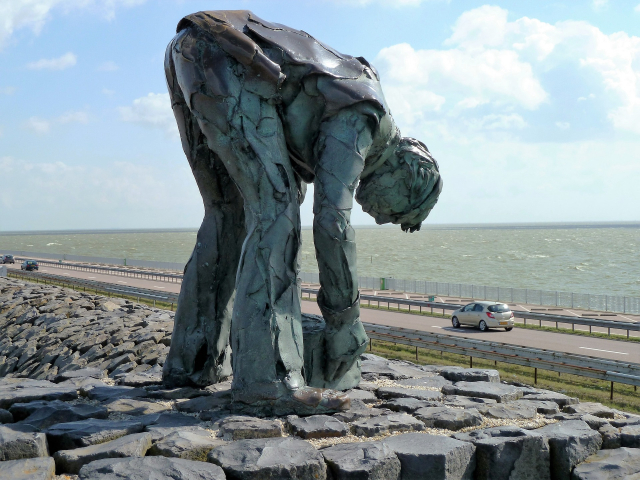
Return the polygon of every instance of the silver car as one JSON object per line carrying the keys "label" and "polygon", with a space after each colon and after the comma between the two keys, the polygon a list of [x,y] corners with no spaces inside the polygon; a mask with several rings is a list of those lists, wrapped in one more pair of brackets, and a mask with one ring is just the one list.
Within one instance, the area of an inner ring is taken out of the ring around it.
{"label": "silver car", "polygon": [[486,331],[490,328],[503,328],[507,331],[512,331],[514,324],[514,316],[508,305],[499,302],[485,301],[479,301],[468,304],[452,313],[452,324],[454,328],[458,328],[462,325],[469,325],[478,327],[482,331]]}

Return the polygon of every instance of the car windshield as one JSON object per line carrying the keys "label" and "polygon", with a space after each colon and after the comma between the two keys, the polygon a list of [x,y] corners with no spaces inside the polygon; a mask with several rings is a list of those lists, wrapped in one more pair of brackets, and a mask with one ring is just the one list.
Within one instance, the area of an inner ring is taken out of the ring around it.
{"label": "car windshield", "polygon": [[27,261],[26,263],[29,265],[34,265],[37,263],[34,261]]}
{"label": "car windshield", "polygon": [[487,308],[490,312],[501,313],[509,312],[510,310],[507,304],[497,304],[495,305],[491,305]]}

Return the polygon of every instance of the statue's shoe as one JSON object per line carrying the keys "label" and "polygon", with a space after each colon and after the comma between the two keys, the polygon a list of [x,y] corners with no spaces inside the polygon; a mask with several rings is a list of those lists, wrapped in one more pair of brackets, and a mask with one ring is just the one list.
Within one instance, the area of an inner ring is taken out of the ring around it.
{"label": "statue's shoe", "polygon": [[348,410],[351,403],[348,394],[334,390],[304,386],[277,398],[261,399],[254,398],[252,402],[246,403],[239,400],[235,394],[233,407],[234,411],[258,415],[273,415],[277,416],[294,414],[299,415],[325,414]]}

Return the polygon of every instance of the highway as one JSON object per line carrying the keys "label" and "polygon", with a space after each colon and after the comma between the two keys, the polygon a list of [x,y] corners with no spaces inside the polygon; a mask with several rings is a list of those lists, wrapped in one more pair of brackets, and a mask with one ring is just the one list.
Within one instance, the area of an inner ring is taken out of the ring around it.
{"label": "highway", "polygon": [[[440,332],[446,334],[513,344],[523,346],[540,348],[640,364],[640,343],[627,342],[583,336],[516,328],[510,332],[502,330],[492,330],[485,332],[466,327],[459,329],[452,328],[449,320],[445,318],[421,316],[397,312],[362,308],[361,317],[363,322],[421,330],[433,333]],[[181,284],[127,277],[123,277],[106,274],[63,269],[42,265],[40,272],[75,278],[79,278],[175,293],[180,291]],[[302,301],[302,312],[321,314],[315,301]],[[6,265],[11,269],[19,269],[20,265]]]}

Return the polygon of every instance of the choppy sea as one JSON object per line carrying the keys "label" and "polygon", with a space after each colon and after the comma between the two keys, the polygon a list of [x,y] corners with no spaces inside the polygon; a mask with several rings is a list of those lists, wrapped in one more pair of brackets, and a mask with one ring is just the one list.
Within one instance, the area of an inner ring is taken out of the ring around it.
{"label": "choppy sea", "polygon": [[[431,226],[413,234],[403,233],[399,228],[377,227],[356,227],[359,275],[461,283],[471,283],[505,287],[530,288],[616,295],[640,296],[640,223],[613,225],[529,225]],[[179,262],[186,262],[195,243],[196,230],[147,231],[0,233],[0,250],[15,250]],[[308,272],[317,271],[311,229],[302,229],[301,270]]]}

